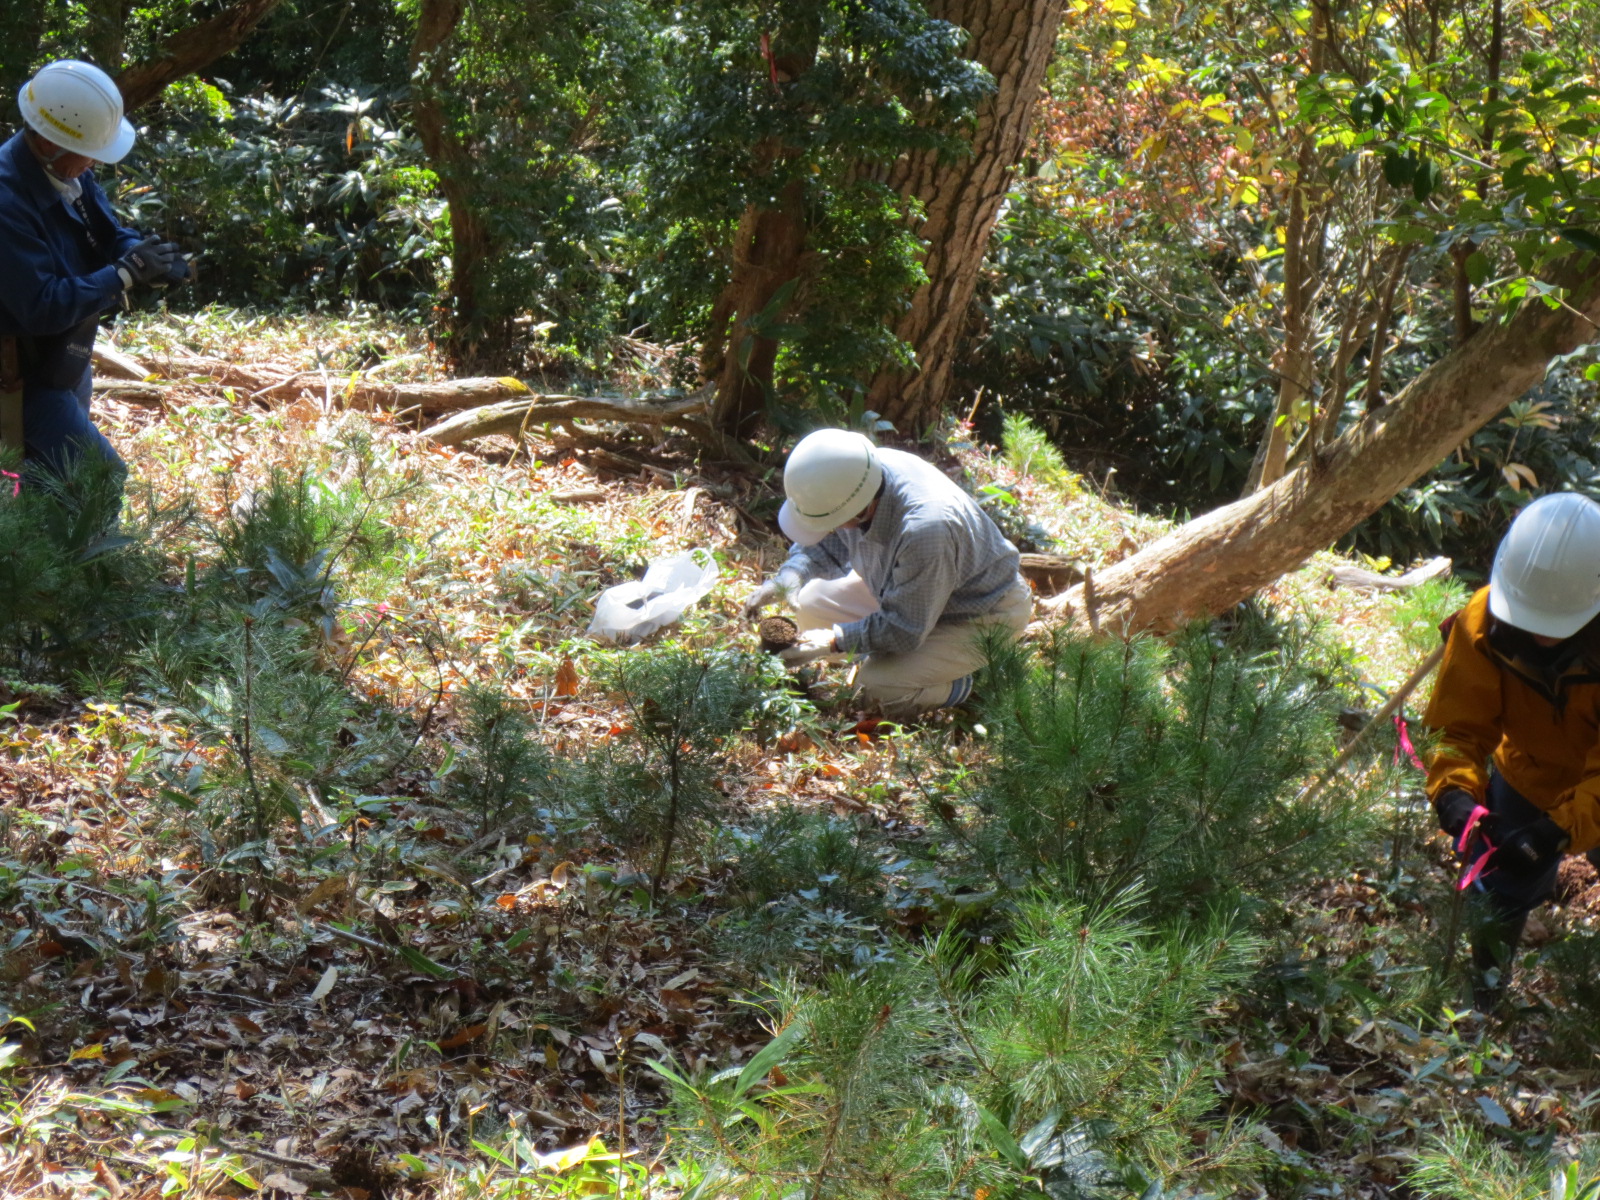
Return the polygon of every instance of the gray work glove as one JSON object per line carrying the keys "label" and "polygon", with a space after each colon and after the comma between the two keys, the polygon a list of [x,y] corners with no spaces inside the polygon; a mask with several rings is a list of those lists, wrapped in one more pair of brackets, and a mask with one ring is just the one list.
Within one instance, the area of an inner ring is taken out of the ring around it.
{"label": "gray work glove", "polygon": [[746,619],[755,619],[763,609],[776,602],[787,599],[789,592],[789,588],[776,577],[763,584],[744,601],[743,610]]}
{"label": "gray work glove", "polygon": [[176,243],[166,242],[155,236],[149,236],[132,248],[114,265],[125,290],[137,285],[161,287],[188,279],[189,269]]}
{"label": "gray work glove", "polygon": [[842,652],[835,642],[835,631],[831,626],[802,632],[794,646],[779,652],[779,656],[788,667],[796,667]]}

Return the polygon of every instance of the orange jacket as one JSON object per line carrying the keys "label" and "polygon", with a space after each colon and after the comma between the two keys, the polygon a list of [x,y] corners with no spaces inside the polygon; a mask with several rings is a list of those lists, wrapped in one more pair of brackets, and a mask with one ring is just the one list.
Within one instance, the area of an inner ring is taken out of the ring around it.
{"label": "orange jacket", "polygon": [[1486,792],[1489,757],[1509,784],[1563,827],[1572,838],[1570,852],[1579,853],[1600,845],[1600,658],[1593,625],[1543,654],[1524,634],[1492,618],[1485,586],[1450,623],[1443,660],[1424,719],[1427,725],[1442,732],[1441,741],[1428,773],[1427,792],[1432,799],[1448,788],[1462,788],[1481,800]]}

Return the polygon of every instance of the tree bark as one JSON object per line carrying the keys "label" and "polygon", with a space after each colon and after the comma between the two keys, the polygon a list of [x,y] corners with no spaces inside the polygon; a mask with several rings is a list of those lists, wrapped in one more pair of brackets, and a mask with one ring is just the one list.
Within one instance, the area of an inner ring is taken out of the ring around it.
{"label": "tree bark", "polygon": [[216,16],[180,31],[168,38],[163,56],[132,65],[115,77],[122,94],[126,111],[131,111],[160,96],[168,84],[202,69],[239,46],[262,19],[278,6],[281,0],[239,0]]}
{"label": "tree bark", "polygon": [[481,277],[494,249],[485,218],[476,205],[472,187],[473,150],[453,127],[443,101],[453,72],[449,45],[466,13],[465,0],[422,0],[410,55],[414,120],[422,146],[439,180],[450,216],[452,253],[448,297],[451,360],[459,368],[478,368],[494,356],[495,347],[485,346],[480,311]]}
{"label": "tree bark", "polygon": [[868,406],[908,433],[933,423],[948,405],[958,341],[967,325],[976,282],[1000,207],[1010,185],[1012,168],[1023,151],[1041,86],[1055,46],[1065,0],[929,0],[929,15],[962,26],[972,35],[967,52],[993,75],[997,91],[981,106],[968,157],[951,162],[930,151],[903,156],[890,167],[885,182],[902,194],[919,200],[926,216],[918,232],[927,244],[925,268],[929,281],[914,294],[909,310],[895,323],[894,332],[914,349],[919,367],[913,372],[882,370],[869,386]]}
{"label": "tree bark", "polygon": [[[1284,269],[1284,340],[1278,356],[1279,392],[1255,472],[1246,491],[1269,486],[1284,476],[1298,413],[1304,408],[1314,374],[1312,316],[1317,283],[1313,262],[1314,246],[1309,231],[1307,189],[1316,164],[1317,139],[1309,126],[1301,135],[1285,233]],[[1331,32],[1331,13],[1328,0],[1312,0],[1308,74],[1314,81],[1324,71]]]}
{"label": "tree bark", "polygon": [[126,23],[131,0],[87,0],[85,7],[87,19],[85,42],[91,61],[109,73],[115,74],[122,68],[125,49]]}
{"label": "tree bark", "polygon": [[[779,342],[751,327],[758,317],[781,322],[785,312],[766,312],[781,289],[799,276],[808,233],[805,216],[807,185],[804,177],[787,180],[767,202],[751,203],[743,214],[734,241],[730,279],[715,303],[701,358],[702,375],[716,384],[716,398],[711,409],[711,428],[737,438],[747,423],[763,411],[772,386]],[[815,66],[820,34],[814,25],[803,21],[780,28],[768,47],[774,89],[794,84]],[[753,154],[754,175],[759,178],[781,176],[794,151],[776,137],[760,144]]]}
{"label": "tree bark", "polygon": [[526,399],[509,401],[459,413],[426,429],[422,435],[437,445],[457,445],[473,439],[495,435],[516,435],[527,428],[582,419],[649,425],[679,425],[705,411],[705,403],[697,397],[677,397],[659,401],[631,400],[555,395],[539,395]]}
{"label": "tree bark", "polygon": [[1275,484],[1185,524],[1144,549],[1093,577],[1091,596],[1080,586],[1042,605],[1056,620],[1085,617],[1091,627],[1128,632],[1171,629],[1188,619],[1214,615],[1238,603],[1338,539],[1448,455],[1470,435],[1541,380],[1551,360],[1593,340],[1600,328],[1600,260],[1588,256],[1560,263],[1547,279],[1567,292],[1567,303],[1554,309],[1534,296],[1506,322],[1484,326],[1473,338],[1424,371],[1394,399]]}
{"label": "tree bark", "polygon": [[[805,183],[797,179],[784,186],[774,207],[750,206],[743,215],[735,240],[731,278],[715,307],[701,370],[718,384],[711,425],[725,433],[737,436],[748,421],[763,412],[772,382],[779,342],[752,329],[751,320],[764,313],[780,289],[798,276],[807,233],[804,217]],[[772,320],[782,320],[783,312],[768,314]]]}

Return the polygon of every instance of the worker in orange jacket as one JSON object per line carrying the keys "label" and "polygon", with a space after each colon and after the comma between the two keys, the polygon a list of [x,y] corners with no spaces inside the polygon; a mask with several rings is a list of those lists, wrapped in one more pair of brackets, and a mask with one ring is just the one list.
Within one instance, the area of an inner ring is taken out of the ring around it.
{"label": "worker in orange jacket", "polygon": [[1600,503],[1570,493],[1545,496],[1521,510],[1499,546],[1489,582],[1448,622],[1444,657],[1425,721],[1442,734],[1426,786],[1440,825],[1471,863],[1484,862],[1474,885],[1487,899],[1487,913],[1473,936],[1474,1004],[1483,1012],[1498,1004],[1529,911],[1552,896],[1562,855],[1585,851],[1600,859],[1600,656]]}

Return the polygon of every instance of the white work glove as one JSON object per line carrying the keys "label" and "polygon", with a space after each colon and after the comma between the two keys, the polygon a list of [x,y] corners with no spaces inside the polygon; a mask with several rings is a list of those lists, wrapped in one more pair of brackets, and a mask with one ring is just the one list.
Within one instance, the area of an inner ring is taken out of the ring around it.
{"label": "white work glove", "polygon": [[833,627],[804,631],[794,646],[779,652],[779,657],[790,667],[800,666],[831,655],[842,653],[836,641],[836,633]]}
{"label": "white work glove", "polygon": [[775,577],[763,584],[744,601],[743,612],[747,619],[755,619],[765,607],[788,597],[788,588]]}

